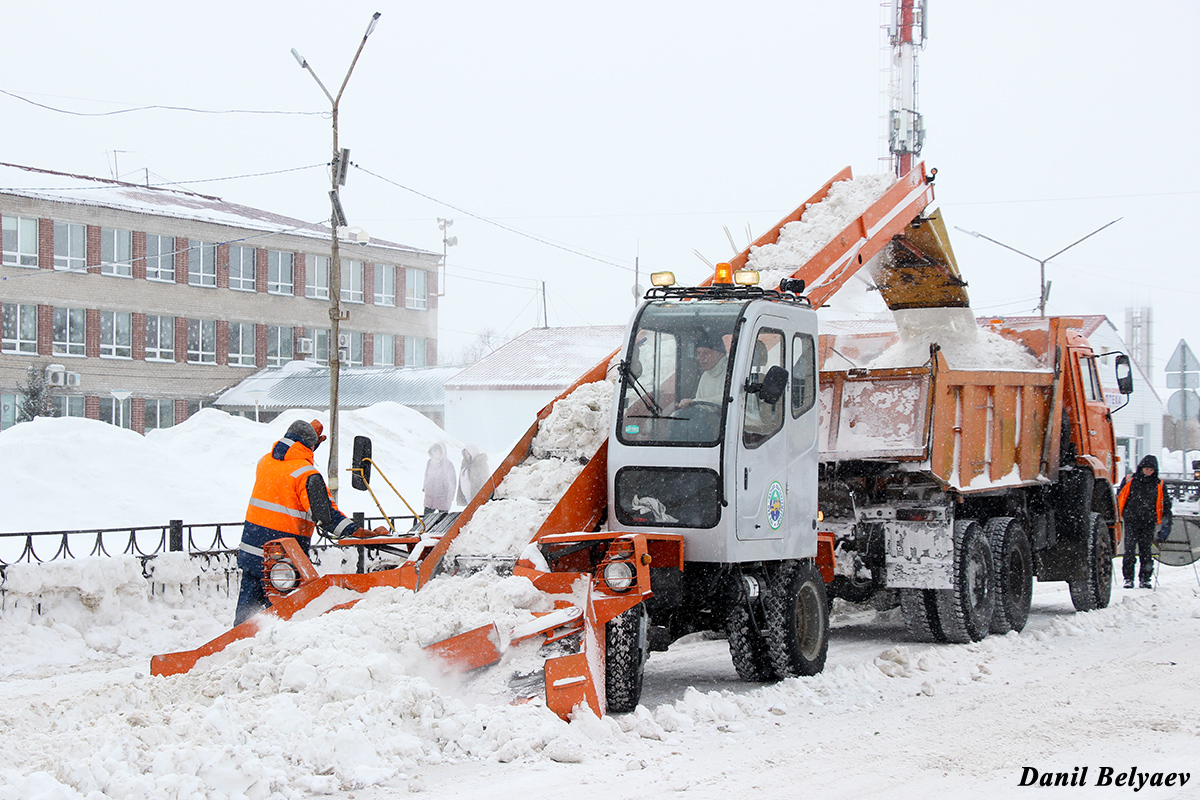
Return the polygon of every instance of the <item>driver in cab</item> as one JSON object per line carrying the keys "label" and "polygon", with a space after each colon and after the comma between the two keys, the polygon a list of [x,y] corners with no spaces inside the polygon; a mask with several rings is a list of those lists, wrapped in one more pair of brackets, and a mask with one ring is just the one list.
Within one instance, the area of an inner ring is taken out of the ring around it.
{"label": "driver in cab", "polygon": [[718,405],[722,404],[728,361],[723,337],[709,331],[701,331],[695,345],[695,358],[703,372],[699,378],[693,398],[682,398],[678,403],[678,408],[686,408],[694,402],[704,402]]}

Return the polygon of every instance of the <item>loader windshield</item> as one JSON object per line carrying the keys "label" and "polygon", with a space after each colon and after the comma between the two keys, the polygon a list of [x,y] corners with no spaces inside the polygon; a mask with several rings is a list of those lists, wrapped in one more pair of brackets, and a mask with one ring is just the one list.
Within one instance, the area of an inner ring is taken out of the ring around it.
{"label": "loader windshield", "polygon": [[729,354],[733,350],[736,325],[745,303],[740,301],[662,301],[648,304],[640,314],[623,363],[617,435],[624,444],[712,446],[720,441],[728,392]]}

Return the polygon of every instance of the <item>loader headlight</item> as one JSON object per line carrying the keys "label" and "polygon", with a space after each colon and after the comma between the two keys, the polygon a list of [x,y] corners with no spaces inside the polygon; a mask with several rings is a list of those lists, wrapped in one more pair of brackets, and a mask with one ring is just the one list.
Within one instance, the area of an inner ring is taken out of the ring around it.
{"label": "loader headlight", "polygon": [[614,561],[606,565],[603,571],[603,578],[608,588],[615,592],[622,593],[628,591],[636,585],[636,571],[632,564],[626,561]]}
{"label": "loader headlight", "polygon": [[281,593],[286,593],[292,591],[298,587],[300,580],[299,571],[288,561],[278,561],[271,566],[267,576],[268,582],[273,589]]}

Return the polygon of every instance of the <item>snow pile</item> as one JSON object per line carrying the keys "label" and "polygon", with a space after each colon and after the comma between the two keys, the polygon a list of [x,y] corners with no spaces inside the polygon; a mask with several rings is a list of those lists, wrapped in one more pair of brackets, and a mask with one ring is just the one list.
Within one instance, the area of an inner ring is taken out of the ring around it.
{"label": "snow pile", "polygon": [[1044,369],[1039,360],[1020,344],[1004,338],[992,330],[978,326],[971,308],[928,308],[897,310],[894,315],[900,334],[900,340],[871,361],[867,367],[871,369],[920,366],[928,362],[932,343],[939,345],[951,368],[967,370],[1014,370],[1027,371]]}
{"label": "snow pile", "polygon": [[[1,677],[8,702],[0,713],[0,798],[306,798],[321,793],[375,798],[423,789],[516,798],[533,769],[548,788],[620,781],[637,796],[662,797],[689,790],[772,780],[771,761],[726,758],[769,739],[779,752],[798,754],[823,786],[846,786],[845,751],[829,741],[854,741],[859,763],[880,764],[876,774],[855,771],[857,787],[894,785],[897,769],[906,777],[945,776],[947,756],[935,743],[953,741],[954,773],[961,782],[994,785],[996,797],[1015,784],[1021,764],[1057,764],[1105,730],[1138,736],[1146,751],[1137,761],[1163,763],[1165,746],[1189,753],[1195,738],[1193,671],[1182,657],[1200,634],[1200,595],[1190,570],[1167,571],[1157,592],[1116,592],[1110,609],[1073,615],[1062,584],[1039,585],[1028,629],[963,646],[906,643],[898,615],[835,603],[829,665],[821,675],[766,685],[737,683],[723,641],[691,636],[649,660],[644,705],[628,715],[560,721],[537,701],[513,706],[510,678],[540,670],[541,655],[526,646],[510,649],[500,667],[463,680],[447,676],[419,650],[423,644],[498,619],[502,635],[543,607],[541,595],[523,578],[441,577],[416,594],[391,587],[372,590],[353,608],[289,622],[275,621],[256,638],[236,643],[186,675],[152,679],[145,670],[149,654],[188,647],[221,631],[202,608],[233,604],[184,561],[172,556],[154,574],[192,595],[185,604],[139,594],[137,559],[88,559],[33,577],[34,567],[15,569],[14,582],[45,595],[42,615],[5,609],[0,626],[6,646]],[[1167,681],[1175,704],[1128,704],[1123,698],[1133,674],[1150,691]],[[1054,703],[1078,709],[1079,725],[1044,715]],[[1044,736],[1022,736],[1032,725],[1061,744],[1048,751]],[[928,768],[910,759],[913,746],[929,753]],[[554,762],[575,765],[572,772],[557,772]],[[853,636],[838,635],[844,626],[858,624]],[[978,734],[999,727],[1000,740]],[[463,780],[484,784],[463,792]]]}
{"label": "snow pile", "polygon": [[792,275],[838,235],[894,184],[895,178],[888,174],[862,176],[833,184],[825,200],[810,207],[802,214],[801,219],[783,226],[776,243],[752,248],[746,267],[760,271],[759,285],[767,289],[777,288],[781,279]]}
{"label": "snow pile", "polygon": [[541,422],[532,442],[530,456],[512,469],[497,488],[492,499],[478,510],[465,525],[449,548],[448,555],[482,555],[517,556],[532,539],[559,500],[607,438],[615,386],[612,380],[603,380],[578,387],[574,392],[555,403],[550,413]]}
{"label": "snow pile", "polygon": [[[0,485],[24,502],[7,505],[0,529],[7,532],[101,528],[117,525],[160,526],[175,518],[190,523],[235,522],[243,519],[257,462],[295,419],[318,419],[328,426],[328,414],[309,410],[292,410],[266,424],[206,408],[179,425],[141,435],[99,421],[76,418],[40,418],[0,431]],[[427,451],[432,442],[441,441],[452,454],[463,448],[425,416],[392,402],[339,414],[339,465],[350,466],[354,435],[371,436],[374,458],[403,495],[419,502]],[[344,472],[338,506],[348,515],[358,510],[375,517],[379,513],[367,493],[351,491]],[[316,463],[325,474],[328,442],[316,452]],[[63,483],[69,476],[70,492],[63,492]]]}

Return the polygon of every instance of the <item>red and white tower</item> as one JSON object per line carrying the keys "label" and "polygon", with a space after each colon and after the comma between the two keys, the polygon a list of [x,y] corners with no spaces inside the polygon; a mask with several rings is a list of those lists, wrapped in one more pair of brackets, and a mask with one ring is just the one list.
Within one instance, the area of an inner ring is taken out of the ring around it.
{"label": "red and white tower", "polygon": [[891,104],[888,122],[888,138],[893,170],[897,177],[906,174],[916,162],[921,150],[925,133],[922,117],[918,110],[918,50],[924,47],[926,36],[926,0],[892,0],[892,10],[889,34],[892,49],[890,90]]}

